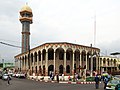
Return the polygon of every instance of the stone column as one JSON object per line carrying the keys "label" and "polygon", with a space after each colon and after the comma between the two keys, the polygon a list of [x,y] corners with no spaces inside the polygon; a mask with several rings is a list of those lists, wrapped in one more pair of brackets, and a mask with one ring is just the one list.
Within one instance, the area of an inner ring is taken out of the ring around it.
{"label": "stone column", "polygon": [[39,75],[39,57],[37,52],[37,75]]}
{"label": "stone column", "polygon": [[31,76],[32,72],[31,74],[32,68],[32,66],[31,55],[29,57],[30,62],[29,60],[30,64],[30,68],[29,73]]}
{"label": "stone column", "polygon": [[43,63],[42,52],[41,55],[41,74],[43,74]]}
{"label": "stone column", "polygon": [[101,75],[104,70],[103,69],[103,59],[101,57]]}
{"label": "stone column", "polygon": [[86,56],[86,65],[84,69],[85,77],[85,82],[86,80],[86,76],[87,64],[87,53]]}
{"label": "stone column", "polygon": [[91,63],[90,67],[91,65],[91,70],[90,75],[92,78],[93,74],[93,56],[91,52]]}
{"label": "stone column", "polygon": [[46,71],[46,76],[48,76],[48,52],[46,52],[46,63],[45,67]]}
{"label": "stone column", "polygon": [[64,53],[64,75],[66,75],[66,50]]}
{"label": "stone column", "polygon": [[80,69],[82,67],[81,64],[81,52],[80,55],[80,61],[79,65],[80,63],[80,68],[79,68],[80,70],[80,76],[81,78],[81,74],[82,70]]}
{"label": "stone column", "polygon": [[33,54],[33,73],[35,73],[35,59]]}
{"label": "stone column", "polygon": [[74,51],[73,53],[72,64],[72,75],[74,75]]}
{"label": "stone column", "polygon": [[98,71],[98,56],[96,56],[96,71]]}
{"label": "stone column", "polygon": [[98,59],[99,65],[98,64],[99,75],[100,73],[100,57],[98,55]]}
{"label": "stone column", "polygon": [[87,59],[87,53],[86,55],[86,68],[84,69],[87,69],[87,61],[88,57]]}
{"label": "stone column", "polygon": [[55,59],[55,51],[54,53],[54,74],[56,74],[56,70]]}
{"label": "stone column", "polygon": [[26,69],[26,61],[24,57],[24,70],[23,71],[27,70]]}
{"label": "stone column", "polygon": [[26,60],[26,72],[29,68],[28,65],[29,67],[28,62],[28,57]]}

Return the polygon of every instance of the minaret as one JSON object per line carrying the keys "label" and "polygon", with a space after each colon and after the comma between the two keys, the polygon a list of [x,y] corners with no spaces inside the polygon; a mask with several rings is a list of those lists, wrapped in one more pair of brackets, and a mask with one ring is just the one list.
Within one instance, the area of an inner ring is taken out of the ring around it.
{"label": "minaret", "polygon": [[32,24],[32,18],[33,16],[31,8],[27,5],[24,5],[20,11],[20,18],[19,19],[22,24],[22,53],[23,53],[29,50],[30,48],[30,24]]}

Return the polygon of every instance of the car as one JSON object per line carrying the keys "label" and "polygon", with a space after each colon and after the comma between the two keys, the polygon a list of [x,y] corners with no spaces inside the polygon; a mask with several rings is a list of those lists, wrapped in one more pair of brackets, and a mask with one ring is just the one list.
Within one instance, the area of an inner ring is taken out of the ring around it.
{"label": "car", "polygon": [[16,77],[16,73],[13,73],[12,77]]}
{"label": "car", "polygon": [[120,90],[120,84],[117,84],[115,88],[115,90]]}
{"label": "car", "polygon": [[7,80],[8,79],[8,75],[10,78],[11,81],[11,76],[9,76],[9,74],[3,74],[2,78],[3,80]]}
{"label": "car", "polygon": [[114,75],[114,77],[118,78],[119,79],[120,79],[120,75]]}
{"label": "car", "polygon": [[14,76],[17,78],[25,78],[26,77],[24,73],[20,72],[19,72]]}
{"label": "car", "polygon": [[111,80],[107,83],[106,90],[115,90],[116,84],[117,86],[120,82],[120,80],[118,79],[115,79]]}

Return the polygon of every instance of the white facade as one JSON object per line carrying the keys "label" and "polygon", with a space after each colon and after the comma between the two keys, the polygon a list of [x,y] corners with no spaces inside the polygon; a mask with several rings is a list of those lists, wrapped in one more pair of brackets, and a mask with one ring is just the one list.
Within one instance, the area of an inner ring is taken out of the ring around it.
{"label": "white facade", "polygon": [[[100,64],[98,57],[99,57],[100,49],[92,47],[86,46],[75,44],[63,42],[54,43],[56,42],[52,43],[46,43],[37,47],[34,48],[30,50],[30,52],[26,52],[15,56],[15,58],[22,61],[22,70],[23,72],[28,70],[30,65],[30,69],[32,75],[33,71],[35,73],[38,75],[49,75],[49,72],[52,71],[52,72],[61,74],[64,73],[66,75],[73,75],[75,73],[80,73],[82,76],[84,72],[84,70],[89,73],[90,73],[91,70],[94,71],[100,72],[100,68],[99,64]],[[30,53],[30,57],[28,59],[28,54]],[[30,64],[29,64],[28,60],[30,60]]]}

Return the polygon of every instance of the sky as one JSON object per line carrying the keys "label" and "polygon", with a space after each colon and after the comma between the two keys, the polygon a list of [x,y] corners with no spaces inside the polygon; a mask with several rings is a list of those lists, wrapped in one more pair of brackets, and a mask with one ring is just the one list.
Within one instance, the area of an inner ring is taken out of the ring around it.
{"label": "sky", "polygon": [[[31,8],[33,13],[33,24],[31,24],[30,33],[31,33],[30,38],[30,44],[31,48],[33,48],[47,42],[66,42],[78,44],[88,46],[92,43],[94,47],[100,48],[101,52],[101,55],[110,55],[110,53],[115,52],[120,52],[120,47],[119,49],[120,43],[120,30],[120,0],[0,0],[0,42],[3,42],[18,46],[21,46],[21,38],[22,26],[19,20],[20,15],[19,12],[23,6],[27,3]],[[21,53],[21,49],[19,48],[8,46],[1,44],[0,45],[0,61],[1,63],[3,58],[5,62],[14,62],[14,56],[20,53]],[[96,20],[96,25],[95,23]]]}

